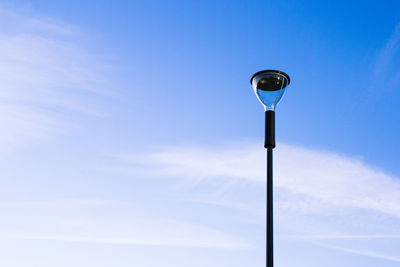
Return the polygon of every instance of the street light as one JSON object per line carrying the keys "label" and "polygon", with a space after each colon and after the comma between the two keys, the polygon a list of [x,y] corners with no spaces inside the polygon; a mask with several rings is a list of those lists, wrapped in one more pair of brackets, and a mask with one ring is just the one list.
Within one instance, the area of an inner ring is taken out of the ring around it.
{"label": "street light", "polygon": [[265,139],[264,146],[267,150],[267,194],[267,200],[266,236],[266,267],[273,267],[273,189],[273,148],[275,148],[275,109],[278,103],[281,99],[286,89],[290,82],[289,76],[283,72],[275,70],[266,70],[255,73],[251,78],[250,82],[257,97],[264,107],[265,109]]}

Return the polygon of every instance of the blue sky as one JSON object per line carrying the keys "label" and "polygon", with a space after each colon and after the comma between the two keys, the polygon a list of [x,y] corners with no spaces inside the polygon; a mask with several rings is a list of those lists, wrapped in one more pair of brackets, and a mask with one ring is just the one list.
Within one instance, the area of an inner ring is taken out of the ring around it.
{"label": "blue sky", "polygon": [[364,3],[345,1],[326,3],[319,1],[203,1],[199,2],[173,1],[11,1],[0,4],[0,122],[3,129],[0,134],[0,209],[3,215],[0,224],[0,264],[6,266],[169,266],[264,266],[265,197],[264,190],[265,152],[263,148],[263,109],[252,92],[249,79],[254,72],[264,69],[280,69],[290,74],[292,82],[277,110],[277,147],[275,151],[275,199],[276,263],[281,266],[398,266],[400,259],[400,186],[399,142],[400,56],[400,5],[394,1]]}

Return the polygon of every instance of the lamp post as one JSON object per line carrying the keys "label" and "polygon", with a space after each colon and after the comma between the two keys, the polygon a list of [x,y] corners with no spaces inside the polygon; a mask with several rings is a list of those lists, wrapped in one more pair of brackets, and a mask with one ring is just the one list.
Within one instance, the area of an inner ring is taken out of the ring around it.
{"label": "lamp post", "polygon": [[290,82],[289,76],[283,72],[275,70],[265,70],[256,73],[251,77],[250,82],[257,97],[264,107],[265,111],[265,139],[264,146],[267,150],[267,173],[266,190],[267,194],[266,211],[266,267],[273,267],[273,263],[274,259],[273,254],[273,148],[275,148],[275,110],[276,106],[281,99],[286,89]]}

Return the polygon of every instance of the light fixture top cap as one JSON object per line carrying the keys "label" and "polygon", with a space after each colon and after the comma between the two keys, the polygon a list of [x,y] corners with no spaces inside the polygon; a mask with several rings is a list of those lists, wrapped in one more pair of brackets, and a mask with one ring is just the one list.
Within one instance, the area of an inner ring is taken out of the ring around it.
{"label": "light fixture top cap", "polygon": [[258,75],[262,74],[266,74],[270,73],[271,74],[278,74],[282,75],[286,78],[287,82],[287,85],[291,84],[290,83],[290,79],[289,75],[284,72],[276,70],[263,70],[258,72],[257,72],[252,76],[250,80],[250,84],[252,84],[252,80]]}

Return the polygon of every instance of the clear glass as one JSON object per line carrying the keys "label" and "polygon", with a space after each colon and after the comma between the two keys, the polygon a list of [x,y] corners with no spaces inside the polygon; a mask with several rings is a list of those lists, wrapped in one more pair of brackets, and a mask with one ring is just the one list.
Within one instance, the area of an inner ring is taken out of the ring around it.
{"label": "clear glass", "polygon": [[262,73],[253,78],[252,85],[255,93],[260,102],[261,102],[266,110],[274,110],[279,102],[282,98],[284,94],[286,87],[288,83],[287,79],[284,75],[277,73]]}

